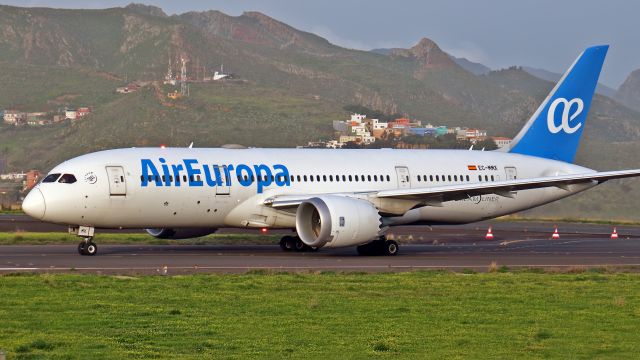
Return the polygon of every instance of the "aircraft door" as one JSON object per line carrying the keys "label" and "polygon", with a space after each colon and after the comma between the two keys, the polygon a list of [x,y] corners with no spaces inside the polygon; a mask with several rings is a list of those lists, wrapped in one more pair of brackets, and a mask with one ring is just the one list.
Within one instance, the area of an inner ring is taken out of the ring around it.
{"label": "aircraft door", "polygon": [[398,184],[398,188],[410,188],[411,186],[409,169],[405,166],[397,166],[395,167],[397,178]]}
{"label": "aircraft door", "polygon": [[507,180],[516,180],[517,178],[517,171],[515,167],[505,167],[506,179]]}
{"label": "aircraft door", "polygon": [[230,186],[228,185],[227,172],[226,166],[222,166],[214,165],[214,173],[218,174],[219,173],[221,177],[221,185],[216,186],[216,195],[229,195],[230,193]]}
{"label": "aircraft door", "polygon": [[119,166],[107,166],[106,169],[107,174],[109,183],[110,195],[113,196],[126,196],[126,186],[125,175],[123,167]]}

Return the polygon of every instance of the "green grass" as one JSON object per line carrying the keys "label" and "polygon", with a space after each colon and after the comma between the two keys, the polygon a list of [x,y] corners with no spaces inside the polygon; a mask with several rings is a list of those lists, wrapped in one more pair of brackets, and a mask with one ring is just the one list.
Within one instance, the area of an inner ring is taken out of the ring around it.
{"label": "green grass", "polygon": [[10,359],[203,358],[320,358],[325,359],[364,358],[480,358],[635,358],[640,351],[637,335],[640,328],[640,274],[545,274],[525,273],[459,274],[432,272],[393,274],[289,274],[253,273],[241,275],[157,276],[141,277],[70,275],[29,275],[0,277],[0,345]]}
{"label": "green grass", "polygon": [[[94,239],[98,244],[188,244],[196,245],[215,244],[233,244],[237,245],[256,244],[277,244],[282,235],[244,234],[213,234],[202,237],[192,239],[176,240],[169,240],[157,239],[145,233],[124,233],[102,234],[97,233]],[[78,237],[67,233],[49,232],[44,233],[28,232],[0,232],[0,245],[29,245],[52,244],[74,244],[80,241]]]}

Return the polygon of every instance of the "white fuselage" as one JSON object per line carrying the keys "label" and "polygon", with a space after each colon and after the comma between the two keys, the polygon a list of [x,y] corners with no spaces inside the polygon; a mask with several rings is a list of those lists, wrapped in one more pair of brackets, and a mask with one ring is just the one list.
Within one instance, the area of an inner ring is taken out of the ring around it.
{"label": "white fuselage", "polygon": [[[78,181],[70,184],[57,182],[41,183],[33,190],[42,194],[45,206],[40,219],[51,222],[100,228],[175,228],[262,227],[295,228],[295,213],[264,206],[265,199],[276,196],[337,193],[360,194],[399,188],[420,188],[456,184],[486,182],[592,172],[592,170],[568,163],[517,154],[461,150],[342,150],[308,149],[131,148],[97,152],[74,158],[55,167],[50,173],[73,174]],[[386,225],[416,224],[467,223],[512,213],[547,203],[587,189],[595,184],[589,183],[561,188],[551,187],[519,191],[511,197],[496,195],[475,196],[464,200],[444,202],[439,206],[426,205],[410,210],[401,216],[386,215]],[[275,175],[266,179],[263,175]]]}

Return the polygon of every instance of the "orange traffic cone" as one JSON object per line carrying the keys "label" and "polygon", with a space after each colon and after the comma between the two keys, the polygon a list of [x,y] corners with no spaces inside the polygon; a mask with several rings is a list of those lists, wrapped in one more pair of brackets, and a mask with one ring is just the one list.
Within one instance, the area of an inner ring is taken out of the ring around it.
{"label": "orange traffic cone", "polygon": [[613,231],[611,235],[611,239],[618,239],[618,235],[616,227],[615,228],[614,226]]}
{"label": "orange traffic cone", "polygon": [[560,234],[559,236],[557,225],[554,226],[554,231],[551,238],[555,240],[559,239],[560,238]]}
{"label": "orange traffic cone", "polygon": [[488,229],[487,234],[486,232],[485,239],[488,240],[493,240],[494,238],[492,231],[492,227],[490,226]]}

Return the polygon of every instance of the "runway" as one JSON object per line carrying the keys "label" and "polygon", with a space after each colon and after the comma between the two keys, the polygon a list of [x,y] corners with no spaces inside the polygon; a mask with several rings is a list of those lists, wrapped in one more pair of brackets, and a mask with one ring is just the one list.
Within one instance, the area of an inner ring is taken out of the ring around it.
{"label": "runway", "polygon": [[[392,236],[401,243],[400,255],[394,257],[358,256],[354,248],[334,249],[323,249],[315,253],[285,253],[276,245],[102,245],[98,242],[99,254],[93,257],[79,256],[74,245],[40,245],[0,246],[0,272],[74,272],[108,274],[164,274],[169,275],[218,272],[239,273],[256,270],[275,271],[356,271],[360,272],[405,271],[440,269],[459,271],[467,269],[486,271],[491,267],[559,269],[564,270],[578,268],[609,268],[635,271],[640,268],[640,226],[618,226],[620,239],[610,240],[611,225],[558,223],[561,236],[560,240],[550,240],[553,223],[513,222],[497,221],[460,226],[420,227],[403,227],[392,230]],[[483,238],[489,224],[494,228],[495,239],[489,242]]]}

